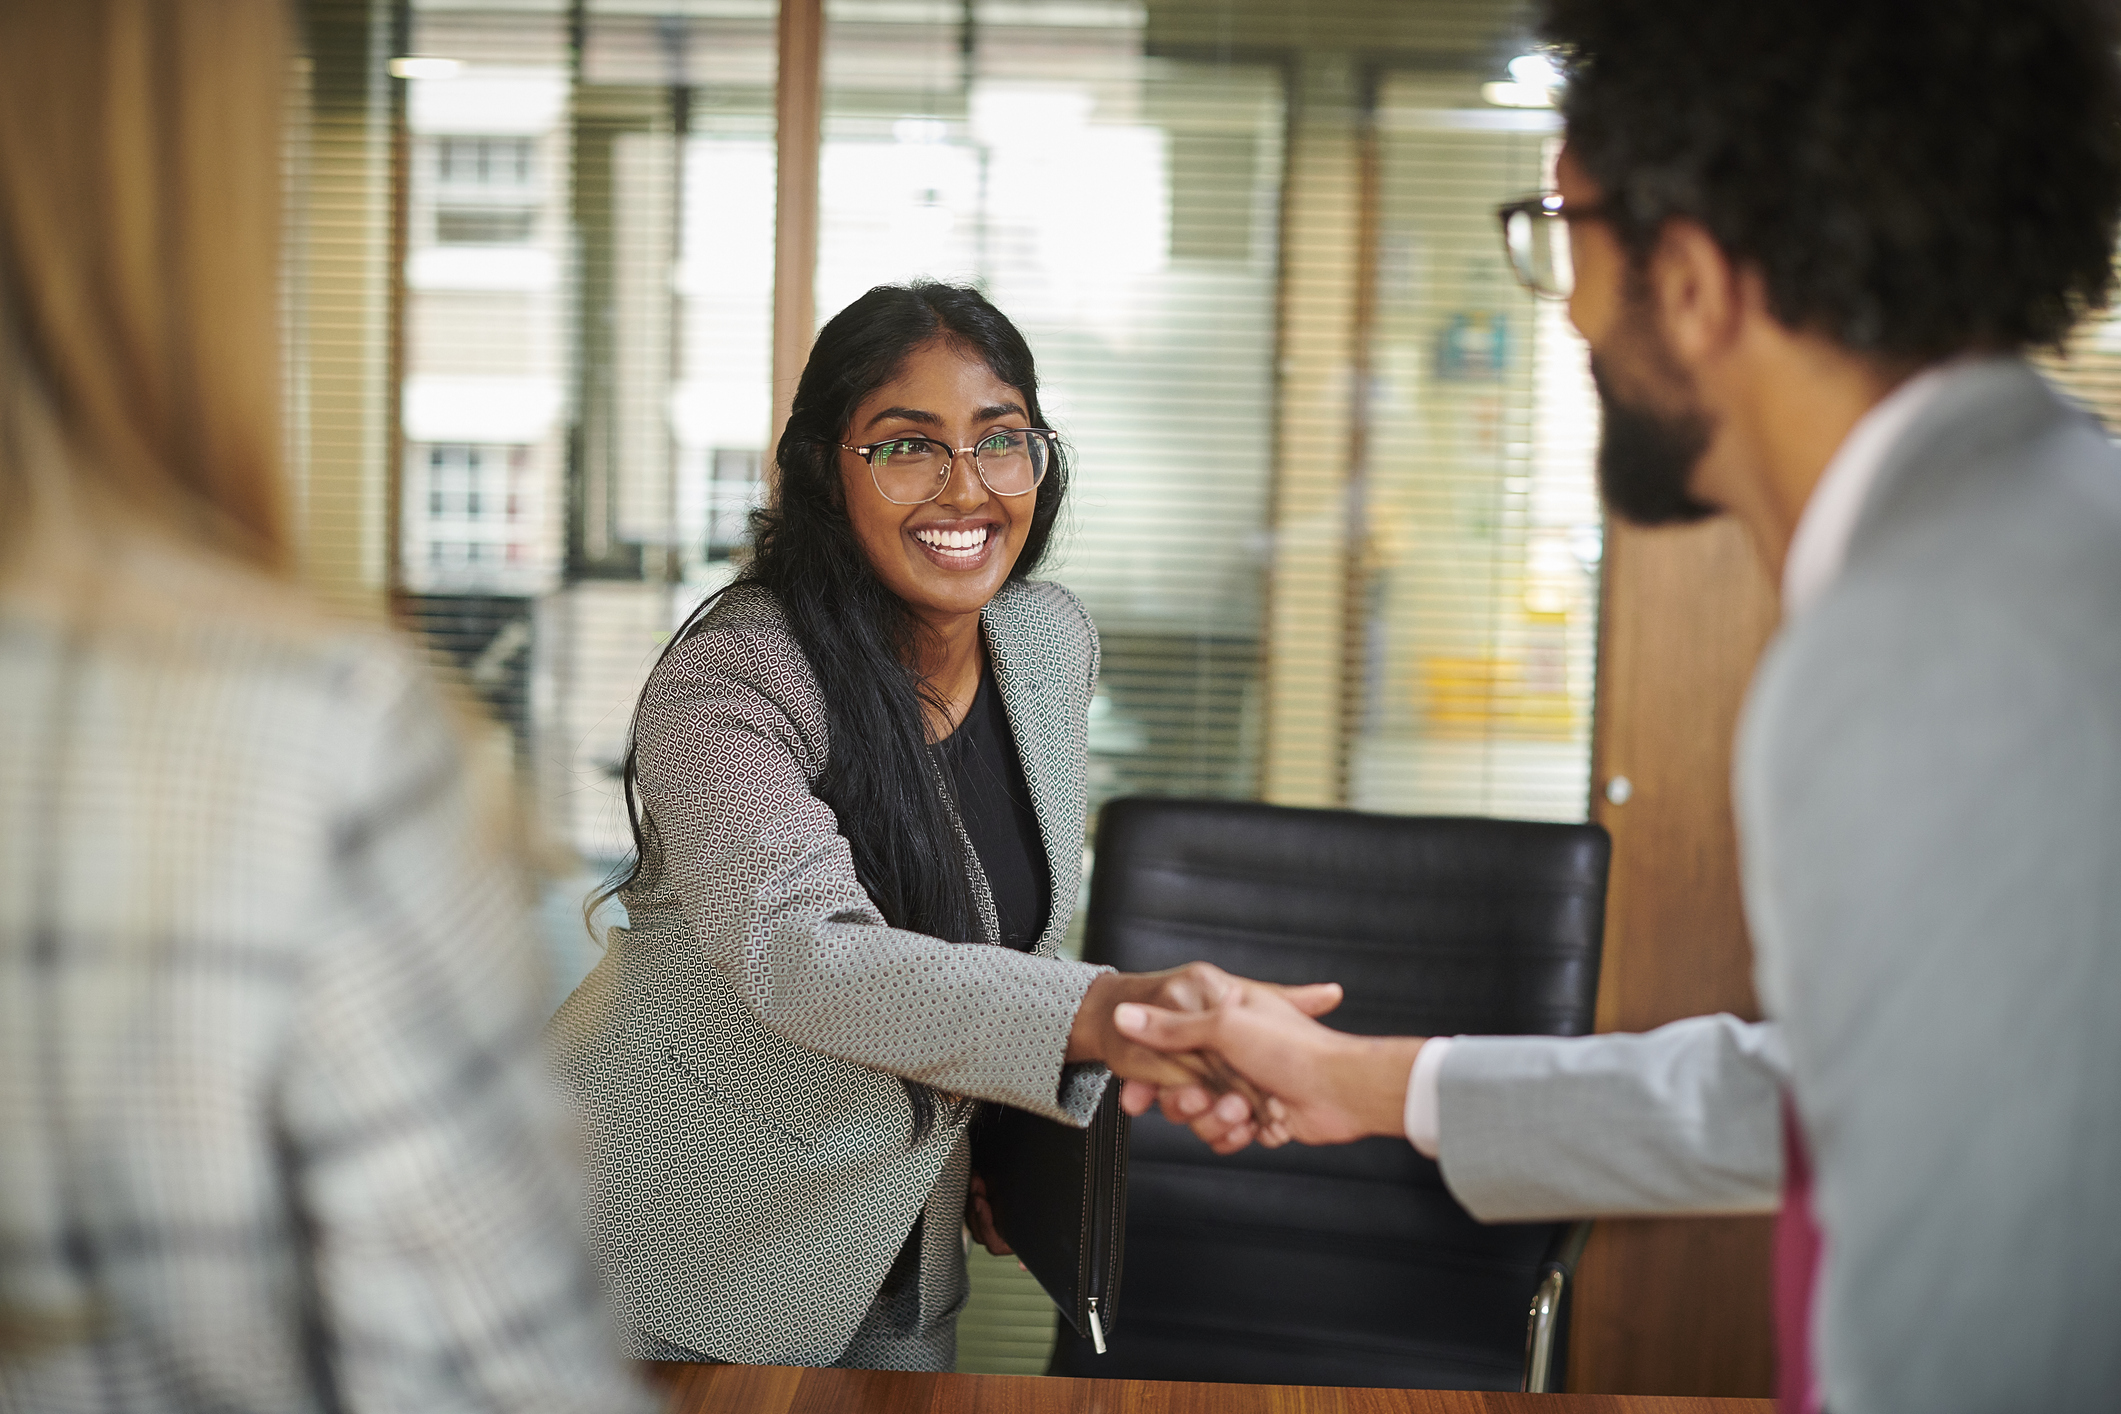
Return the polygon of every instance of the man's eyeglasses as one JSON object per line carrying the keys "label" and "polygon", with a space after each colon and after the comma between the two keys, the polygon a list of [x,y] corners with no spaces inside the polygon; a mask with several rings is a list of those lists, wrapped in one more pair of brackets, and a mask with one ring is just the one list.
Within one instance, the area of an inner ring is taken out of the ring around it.
{"label": "man's eyeglasses", "polygon": [[1028,494],[1038,486],[1057,457],[1057,433],[1042,428],[1015,428],[991,432],[969,447],[953,448],[933,439],[917,436],[898,437],[862,446],[840,445],[866,460],[877,488],[887,501],[904,505],[922,504],[938,497],[946,485],[957,455],[970,452],[980,479],[992,493],[1008,497]]}
{"label": "man's eyeglasses", "polygon": [[1571,254],[1570,222],[1604,215],[1603,206],[1567,208],[1560,194],[1548,191],[1507,203],[1497,208],[1506,255],[1518,280],[1539,297],[1564,300],[1573,293],[1575,275]]}

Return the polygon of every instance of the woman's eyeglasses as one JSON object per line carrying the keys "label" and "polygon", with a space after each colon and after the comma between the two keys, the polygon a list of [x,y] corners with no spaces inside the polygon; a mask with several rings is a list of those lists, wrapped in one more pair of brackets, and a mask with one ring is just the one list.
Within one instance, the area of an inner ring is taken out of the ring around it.
{"label": "woman's eyeglasses", "polygon": [[1573,293],[1575,275],[1571,253],[1570,222],[1604,215],[1603,206],[1567,208],[1559,193],[1544,192],[1504,204],[1497,208],[1506,255],[1518,280],[1539,297],[1564,300]]}
{"label": "woman's eyeglasses", "polygon": [[970,453],[982,483],[995,495],[1018,496],[1031,492],[1040,484],[1057,456],[1057,433],[1041,428],[1015,428],[991,432],[969,447],[953,448],[933,439],[917,436],[898,437],[862,446],[840,445],[866,460],[879,493],[894,504],[921,504],[937,498],[946,486],[957,454]]}

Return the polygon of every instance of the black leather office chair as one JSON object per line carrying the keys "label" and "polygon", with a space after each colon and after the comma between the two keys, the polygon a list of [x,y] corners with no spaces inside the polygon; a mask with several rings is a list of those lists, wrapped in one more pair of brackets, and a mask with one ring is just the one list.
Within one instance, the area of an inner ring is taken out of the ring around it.
{"label": "black leather office chair", "polygon": [[[1480,1225],[1448,1194],[1436,1165],[1395,1137],[1330,1148],[1285,1147],[1218,1158],[1183,1129],[1150,1115],[1133,1126],[1125,1263],[1113,1339],[1102,1357],[1061,1326],[1053,1373],[1122,1378],[1473,1389],[1562,1388],[1569,1287],[1585,1224]],[[1225,802],[1131,798],[1111,802],[1100,817],[1085,948],[1088,959],[1142,972],[1203,958],[1235,973],[1276,982],[1341,981],[1347,997],[1330,1024],[1372,1034],[1583,1034],[1592,1028],[1611,842],[1601,827],[1458,818],[1402,817]]]}

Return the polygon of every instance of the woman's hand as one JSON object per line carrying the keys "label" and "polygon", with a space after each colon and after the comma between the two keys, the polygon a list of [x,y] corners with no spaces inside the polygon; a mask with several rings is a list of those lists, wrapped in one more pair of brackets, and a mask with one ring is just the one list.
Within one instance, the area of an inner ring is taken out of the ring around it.
{"label": "woman's hand", "polygon": [[1122,1103],[1134,1115],[1160,1101],[1167,1116],[1184,1124],[1212,1111],[1222,1122],[1218,1135],[1224,1143],[1241,1148],[1255,1136],[1255,1117],[1265,1114],[1264,1095],[1213,1054],[1164,1054],[1122,1034],[1113,1023],[1113,1008],[1128,1002],[1180,1013],[1205,1011],[1251,989],[1272,994],[1309,1017],[1325,1014],[1339,1004],[1342,994],[1338,983],[1282,986],[1235,977],[1210,964],[1197,962],[1161,972],[1145,974],[1101,973],[1086,993],[1076,1015],[1065,1054],[1067,1062],[1102,1061],[1127,1084]]}
{"label": "woman's hand", "polygon": [[1013,1249],[999,1231],[995,1223],[991,1206],[986,1195],[983,1177],[976,1172],[971,1175],[966,1203],[965,1222],[973,1237],[995,1256],[1013,1256]]}

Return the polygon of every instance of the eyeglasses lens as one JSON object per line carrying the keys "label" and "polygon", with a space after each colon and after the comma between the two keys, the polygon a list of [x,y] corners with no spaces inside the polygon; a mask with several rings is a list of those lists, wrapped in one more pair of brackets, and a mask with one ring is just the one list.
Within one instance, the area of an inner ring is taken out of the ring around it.
{"label": "eyeglasses lens", "polygon": [[916,504],[930,499],[940,491],[948,470],[948,453],[940,444],[921,438],[907,438],[883,443],[874,449],[869,462],[878,487],[889,500],[904,504]]}
{"label": "eyeglasses lens", "polygon": [[1574,277],[1568,222],[1558,213],[1512,211],[1505,225],[1505,240],[1511,262],[1520,279],[1537,294],[1551,298],[1565,298],[1573,292]]}
{"label": "eyeglasses lens", "polygon": [[978,443],[976,455],[982,475],[990,488],[998,494],[1015,495],[1029,492],[1042,481],[1050,455],[1050,447],[1045,437],[1022,431],[996,433]]}

